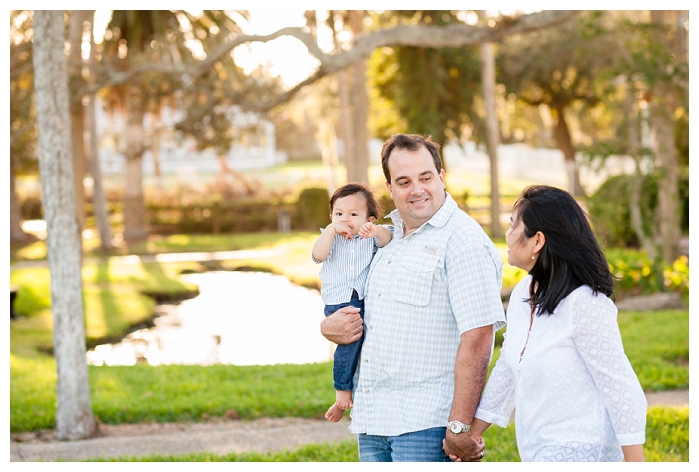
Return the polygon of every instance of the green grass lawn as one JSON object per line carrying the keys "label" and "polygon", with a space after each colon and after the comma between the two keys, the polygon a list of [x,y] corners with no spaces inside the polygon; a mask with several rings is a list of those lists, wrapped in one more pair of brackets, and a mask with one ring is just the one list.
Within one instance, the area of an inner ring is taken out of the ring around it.
{"label": "green grass lawn", "polygon": [[[203,420],[211,416],[221,416],[232,410],[241,419],[290,416],[321,418],[334,397],[331,380],[331,363],[300,365],[254,366],[158,366],[138,365],[129,367],[89,366],[93,410],[103,423],[112,424],[152,421],[162,422]],[[649,313],[622,312],[618,317],[630,360],[644,389],[662,390],[689,387],[688,358],[688,310],[674,310]],[[23,356],[10,351],[10,422],[11,432],[30,431],[54,427],[56,371],[54,359],[46,355]],[[638,350],[628,340],[653,333]],[[499,356],[500,349],[496,347],[491,367]]]}

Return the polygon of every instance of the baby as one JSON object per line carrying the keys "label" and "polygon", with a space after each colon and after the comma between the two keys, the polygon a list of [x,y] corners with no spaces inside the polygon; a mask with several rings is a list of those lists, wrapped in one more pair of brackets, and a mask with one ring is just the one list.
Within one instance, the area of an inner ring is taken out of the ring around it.
{"label": "baby", "polygon": [[[379,217],[380,206],[371,192],[365,185],[357,183],[349,183],[337,189],[330,199],[331,222],[322,232],[313,246],[312,257],[316,263],[324,262],[320,272],[322,298],[325,305],[325,316],[329,316],[341,308],[350,305],[360,308],[360,316],[364,319],[364,287],[372,259],[378,248],[387,245],[392,239],[394,227],[373,224]],[[325,414],[325,418],[336,423],[342,418],[344,411],[352,407],[353,378],[357,365],[359,354],[364,337],[364,332],[359,340],[347,345],[338,345],[334,355],[333,375],[336,394],[336,401]]]}

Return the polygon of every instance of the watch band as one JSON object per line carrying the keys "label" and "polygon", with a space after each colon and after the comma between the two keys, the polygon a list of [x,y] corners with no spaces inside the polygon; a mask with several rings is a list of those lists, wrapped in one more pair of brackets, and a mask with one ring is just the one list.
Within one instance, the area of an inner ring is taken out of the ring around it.
{"label": "watch band", "polygon": [[470,432],[471,424],[467,425],[457,420],[453,420],[448,422],[447,428],[454,434],[460,434],[464,432]]}

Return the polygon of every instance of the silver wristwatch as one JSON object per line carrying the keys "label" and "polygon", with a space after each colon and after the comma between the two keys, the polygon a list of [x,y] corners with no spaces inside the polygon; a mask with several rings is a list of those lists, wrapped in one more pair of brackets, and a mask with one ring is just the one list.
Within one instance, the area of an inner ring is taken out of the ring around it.
{"label": "silver wristwatch", "polygon": [[453,434],[459,434],[465,432],[470,432],[471,425],[467,425],[457,420],[453,420],[448,422],[447,427]]}

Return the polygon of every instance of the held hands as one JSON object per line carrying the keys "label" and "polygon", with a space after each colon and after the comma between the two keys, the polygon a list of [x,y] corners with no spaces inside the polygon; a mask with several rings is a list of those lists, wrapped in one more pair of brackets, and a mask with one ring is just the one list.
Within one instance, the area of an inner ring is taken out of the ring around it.
{"label": "held hands", "polygon": [[367,222],[361,226],[358,232],[359,236],[363,238],[369,238],[378,236],[380,231],[379,227],[372,222]]}
{"label": "held hands", "polygon": [[482,436],[475,436],[470,433],[453,434],[447,430],[446,436],[443,442],[443,449],[452,461],[459,462],[481,461],[485,453],[485,444]]}

